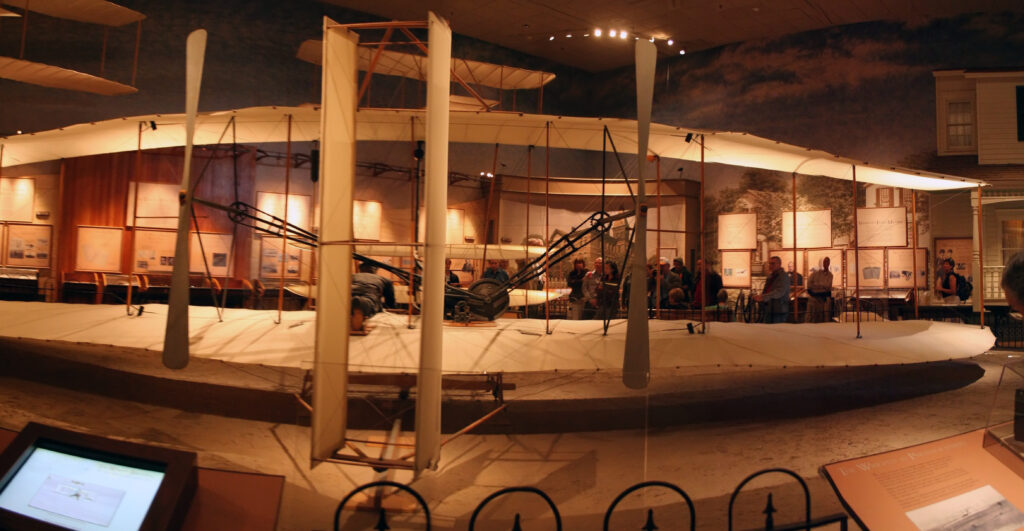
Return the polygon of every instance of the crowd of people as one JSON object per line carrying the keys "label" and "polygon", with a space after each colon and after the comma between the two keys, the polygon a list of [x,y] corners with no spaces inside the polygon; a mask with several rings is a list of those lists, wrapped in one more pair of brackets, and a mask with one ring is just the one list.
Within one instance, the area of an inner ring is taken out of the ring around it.
{"label": "crowd of people", "polygon": [[[656,265],[648,264],[646,284],[648,307],[675,310],[703,309],[713,311],[730,311],[728,293],[723,287],[722,277],[711,267],[706,267],[702,260],[697,260],[695,273],[691,273],[680,258],[669,259],[661,258]],[[608,319],[616,316],[620,306],[627,306],[631,278],[623,279],[616,263],[596,258],[592,268],[588,269],[585,258],[577,257],[565,280],[569,289],[567,319]],[[394,287],[391,281],[376,273],[376,267],[363,263],[352,277],[352,329],[362,329],[364,321],[383,309],[395,307]],[[788,322],[793,288],[793,276],[784,269],[779,256],[772,256],[768,262],[764,287],[750,298],[758,305],[762,321],[768,323]],[[833,275],[830,269],[830,259],[826,257],[808,276],[806,287],[807,305],[803,321],[812,323],[830,322]],[[961,302],[965,287],[970,287],[969,282],[955,272],[956,262],[949,258],[941,260],[934,288],[937,295],[947,302]],[[1024,308],[1024,252],[1012,257],[1007,264],[1002,281],[1010,305],[1018,310]],[[491,259],[481,277],[503,283],[508,281],[507,262]],[[461,286],[459,276],[451,269],[452,259],[445,259],[445,278],[448,285]],[[541,289],[545,278],[539,277],[531,288]],[[704,289],[714,296],[705,298]]]}

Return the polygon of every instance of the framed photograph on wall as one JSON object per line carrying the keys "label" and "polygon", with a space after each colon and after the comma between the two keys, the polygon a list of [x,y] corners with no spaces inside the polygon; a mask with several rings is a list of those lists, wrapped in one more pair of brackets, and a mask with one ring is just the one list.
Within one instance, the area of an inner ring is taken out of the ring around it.
{"label": "framed photograph on wall", "polygon": [[134,240],[133,268],[136,273],[169,273],[173,270],[176,241],[176,232],[164,230],[135,229]]}
{"label": "framed photograph on wall", "polygon": [[907,247],[907,216],[905,207],[894,207],[890,208],[857,208],[857,224],[859,243],[859,247]]}
{"label": "framed photograph on wall", "polygon": [[[893,248],[887,250],[887,266],[888,288],[914,288],[913,272],[915,259],[911,249],[899,249]],[[918,272],[917,285],[918,289],[929,289],[927,274],[928,263],[927,265],[926,249],[920,248],[917,251],[916,264]]]}
{"label": "framed photograph on wall", "polygon": [[356,240],[379,241],[381,233],[382,207],[382,203],[375,201],[361,201],[357,200],[353,202],[353,236]]}
{"label": "framed photograph on wall", "polygon": [[[831,223],[831,210],[798,211],[796,215],[797,224],[796,231],[797,244],[795,247],[804,249],[811,248],[828,248],[832,246]],[[782,211],[782,248],[794,248],[793,241],[793,211]]]}
{"label": "framed photograph on wall", "polygon": [[32,222],[34,213],[35,179],[31,178],[0,178],[0,221],[27,222]]}
{"label": "framed photograph on wall", "polygon": [[846,249],[847,273],[847,289],[853,289],[856,285],[856,279],[855,275],[859,275],[859,288],[885,288],[884,263],[884,249],[858,249],[855,261],[854,250]]}
{"label": "framed photograph on wall", "polygon": [[208,233],[196,233],[191,233],[190,251],[189,255],[190,259],[189,269],[191,273],[205,273],[208,266],[211,276],[225,276],[231,274],[229,259],[231,256],[232,234]]}
{"label": "framed photograph on wall", "polygon": [[935,252],[934,256],[935,260],[936,271],[938,271],[940,263],[947,258],[952,258],[956,264],[954,271],[959,274],[967,278],[969,281],[974,282],[973,275],[973,245],[972,238],[935,238],[934,242],[935,248]]}
{"label": "framed photograph on wall", "polygon": [[46,268],[50,267],[52,252],[52,225],[19,224],[11,223],[6,228],[5,250],[3,264],[11,267]]}
{"label": "framed photograph on wall", "polygon": [[77,240],[75,266],[75,271],[121,273],[121,256],[123,231],[121,227],[78,226],[77,231]]}
{"label": "framed photograph on wall", "polygon": [[[281,278],[282,255],[281,250],[281,238],[270,236],[260,238],[260,260],[259,277],[266,279]],[[286,247],[287,251],[287,259],[284,277],[288,279],[295,279],[300,278],[303,264],[308,263],[311,258],[311,252],[289,243]]]}
{"label": "framed photograph on wall", "polygon": [[833,273],[832,287],[843,287],[843,249],[817,249],[807,251],[808,277],[819,269],[823,267],[825,257],[829,258],[829,270]]}
{"label": "framed photograph on wall", "polygon": [[730,288],[751,288],[751,251],[721,251],[723,287]]}
{"label": "framed photograph on wall", "polygon": [[756,213],[740,213],[738,214],[722,214],[718,216],[718,250],[751,250],[757,248],[757,222]]}
{"label": "framed photograph on wall", "polygon": [[129,190],[125,225],[143,227],[176,229],[178,224],[179,206],[179,184],[155,183],[143,183],[129,182]]}
{"label": "framed photograph on wall", "polygon": [[[309,231],[311,227],[312,201],[311,195],[289,194],[287,218],[288,222]],[[274,216],[281,219],[285,219],[285,194],[270,192],[257,192],[257,208],[264,212],[256,215],[261,219],[270,220],[266,215]],[[257,226],[263,228],[269,228],[268,224],[257,221]]]}

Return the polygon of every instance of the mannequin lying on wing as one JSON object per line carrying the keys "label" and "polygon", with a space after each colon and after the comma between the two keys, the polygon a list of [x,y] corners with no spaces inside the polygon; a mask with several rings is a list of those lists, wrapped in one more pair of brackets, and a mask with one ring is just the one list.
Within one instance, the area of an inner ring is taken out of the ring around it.
{"label": "mannequin lying on wing", "polygon": [[396,305],[394,289],[392,282],[376,273],[377,268],[367,263],[360,263],[359,272],[352,276],[351,327],[352,331],[364,331],[364,321],[381,311],[383,307],[392,308]]}

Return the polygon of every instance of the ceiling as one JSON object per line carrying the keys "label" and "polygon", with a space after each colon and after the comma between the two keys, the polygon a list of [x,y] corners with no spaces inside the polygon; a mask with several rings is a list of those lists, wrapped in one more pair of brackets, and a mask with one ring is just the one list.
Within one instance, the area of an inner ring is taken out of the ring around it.
{"label": "ceiling", "polygon": [[[1022,0],[980,0],[968,2],[960,0],[563,0],[553,1],[531,0],[321,0],[388,19],[403,20],[425,20],[427,9],[449,19],[454,32],[591,72],[605,71],[633,63],[633,47],[626,44],[637,38],[655,37],[661,55],[678,55],[680,48],[690,53],[731,43],[776,37],[826,27],[881,20],[921,23],[933,18],[944,18],[972,12],[1024,11]],[[609,29],[628,30],[628,39],[608,37]],[[598,39],[593,34],[595,28],[602,28],[604,35]],[[672,46],[667,45],[667,38],[675,40]]]}

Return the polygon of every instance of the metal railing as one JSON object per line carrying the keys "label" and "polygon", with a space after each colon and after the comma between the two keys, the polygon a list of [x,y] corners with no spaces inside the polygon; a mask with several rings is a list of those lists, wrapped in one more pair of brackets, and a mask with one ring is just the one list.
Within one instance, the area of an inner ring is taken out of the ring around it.
{"label": "metal railing", "polygon": [[[795,530],[802,529],[809,530],[835,524],[843,531],[848,529],[849,516],[843,512],[815,518],[811,517],[811,496],[806,483],[796,472],[783,468],[762,469],[747,477],[733,490],[728,507],[728,529],[732,531],[734,522],[733,514],[737,498],[745,486],[755,478],[768,474],[782,474],[793,478],[801,488],[804,502],[800,517],[794,522],[775,525],[776,514],[780,511],[774,507],[772,490],[779,486],[771,487],[767,494],[767,505],[760,512],[766,515],[762,526],[756,528],[768,531]],[[665,515],[659,523],[655,518],[658,507],[644,507],[644,523],[636,522],[636,529],[696,529],[697,519],[696,507],[690,496],[682,488],[670,482],[654,480],[635,484],[622,491],[610,504],[604,514],[602,530],[607,531],[610,527],[612,516],[625,498],[637,491],[650,488],[668,489],[678,495],[686,505],[688,516],[684,522],[665,522]],[[422,496],[413,488],[393,481],[375,481],[355,488],[341,500],[335,511],[333,524],[335,531],[341,529],[341,518],[346,504],[358,493],[376,487],[379,493],[385,487],[392,487],[412,496],[422,509],[424,529],[429,531],[432,525],[429,506]],[[514,493],[531,494],[541,498],[550,509],[557,529],[562,530],[562,520],[556,502],[541,489],[531,486],[514,486],[500,489],[484,498],[473,511],[468,528],[471,531],[477,528],[477,522],[485,506],[499,497]],[[388,510],[378,496],[373,507],[368,508],[378,514],[375,529],[391,529],[387,520]],[[520,531],[526,528],[522,520],[521,511],[516,511],[510,530]],[[408,511],[392,510],[396,512],[408,515]],[[660,508],[664,514],[664,504]],[[494,529],[492,522],[489,529]]]}

